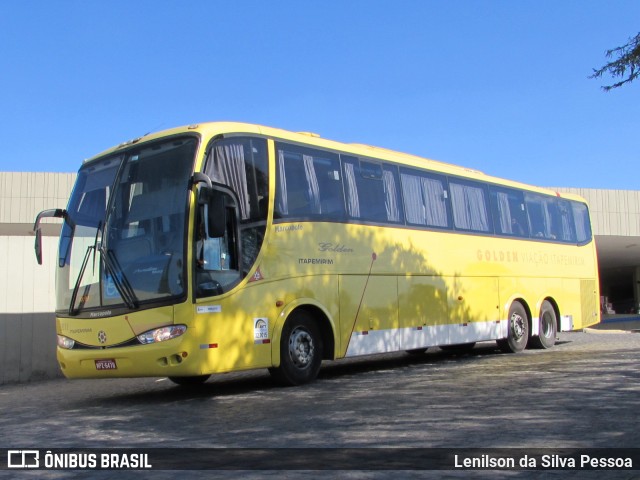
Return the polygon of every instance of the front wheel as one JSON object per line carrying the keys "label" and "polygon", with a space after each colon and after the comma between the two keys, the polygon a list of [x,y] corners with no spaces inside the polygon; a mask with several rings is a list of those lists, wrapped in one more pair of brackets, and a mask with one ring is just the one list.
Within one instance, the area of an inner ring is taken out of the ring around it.
{"label": "front wheel", "polygon": [[539,317],[539,335],[535,337],[532,337],[531,342],[532,346],[536,348],[547,349],[553,347],[555,344],[557,332],[557,318],[555,310],[549,301],[545,300],[542,304]]}
{"label": "front wheel", "polygon": [[525,309],[520,302],[514,302],[511,306],[509,311],[508,330],[508,336],[504,339],[498,340],[497,344],[502,351],[506,353],[517,353],[523,351],[526,347],[529,335],[529,328],[528,317]]}
{"label": "front wheel", "polygon": [[280,343],[280,366],[269,370],[274,379],[284,385],[300,385],[315,380],[321,366],[323,349],[321,336],[318,328],[311,315],[301,310],[292,314],[285,324]]}

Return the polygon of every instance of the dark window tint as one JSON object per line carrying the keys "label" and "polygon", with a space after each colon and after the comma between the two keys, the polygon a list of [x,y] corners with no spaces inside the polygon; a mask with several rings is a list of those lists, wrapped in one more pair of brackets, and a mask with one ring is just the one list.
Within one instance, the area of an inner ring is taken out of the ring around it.
{"label": "dark window tint", "polygon": [[507,189],[491,186],[489,186],[492,214],[495,232],[500,235],[506,235],[522,237],[527,237],[529,236],[527,219],[523,192],[516,190]]}
{"label": "dark window tint", "polygon": [[447,202],[448,198],[446,181],[445,177],[438,175],[429,175],[420,171],[402,168],[400,173],[405,213],[407,223],[414,225],[443,228],[450,228],[451,225]]}
{"label": "dark window tint", "polygon": [[525,200],[531,234],[532,237],[537,238],[553,240],[559,240],[562,222],[556,198],[548,196],[527,192],[525,195]]}
{"label": "dark window tint", "polygon": [[286,144],[277,144],[277,173],[275,217],[291,217],[308,218],[320,217],[328,219],[337,220],[344,218],[344,201],[339,160],[337,155],[322,151],[309,149]]}
{"label": "dark window tint", "polygon": [[344,182],[347,212],[350,218],[369,221],[397,223],[402,222],[402,209],[399,197],[397,168],[375,162],[360,160],[356,158],[343,156]]}
{"label": "dark window tint", "polygon": [[258,138],[246,138],[234,137],[215,141],[208,152],[205,171],[213,181],[229,186],[236,194],[238,198],[240,217],[243,222],[262,220],[266,220],[266,213],[268,202],[268,174],[266,141]]}
{"label": "dark window tint", "polygon": [[456,180],[450,180],[449,185],[454,224],[457,229],[481,232],[492,232],[493,229],[491,224],[487,206],[486,189],[484,185],[478,183]]}
{"label": "dark window tint", "polygon": [[572,210],[576,234],[576,239],[578,243],[586,243],[590,241],[592,237],[592,233],[587,205],[573,201],[570,202]]}
{"label": "dark window tint", "polygon": [[240,241],[236,238],[235,225],[231,220],[232,215],[228,215],[227,227],[224,238],[207,240],[207,244],[211,259],[198,265],[201,270],[219,270],[216,279],[222,286],[224,291],[231,287],[239,277],[231,270],[241,270],[242,276],[249,272],[262,246],[265,232],[269,197],[267,143],[263,138],[232,137],[214,141],[208,149],[205,171],[213,181],[230,187],[235,195],[235,199],[226,203],[235,205],[239,214]]}
{"label": "dark window tint", "polygon": [[576,243],[576,233],[572,207],[570,201],[563,199],[556,199],[558,214],[558,239],[564,242]]}

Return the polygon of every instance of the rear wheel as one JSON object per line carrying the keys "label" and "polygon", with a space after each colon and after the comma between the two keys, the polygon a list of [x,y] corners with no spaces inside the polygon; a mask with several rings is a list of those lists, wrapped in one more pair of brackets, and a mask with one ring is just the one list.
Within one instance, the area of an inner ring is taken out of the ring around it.
{"label": "rear wheel", "polygon": [[504,339],[498,340],[497,344],[502,351],[506,353],[517,353],[523,351],[526,347],[529,335],[529,325],[526,310],[520,302],[514,302],[511,306],[509,311],[508,330],[508,336]]}
{"label": "rear wheel", "polygon": [[321,365],[323,348],[320,332],[312,316],[304,310],[299,310],[291,314],[283,329],[280,344],[280,366],[269,370],[274,379],[284,385],[298,385],[310,382],[316,378]]}
{"label": "rear wheel", "polygon": [[557,318],[555,310],[549,301],[545,300],[542,304],[539,317],[539,335],[531,339],[532,347],[546,349],[553,347],[556,341],[557,329]]}

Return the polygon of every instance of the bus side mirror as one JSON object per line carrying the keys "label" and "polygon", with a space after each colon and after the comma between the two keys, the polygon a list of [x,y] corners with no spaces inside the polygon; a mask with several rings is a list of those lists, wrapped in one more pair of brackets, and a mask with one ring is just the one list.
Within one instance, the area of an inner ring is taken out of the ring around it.
{"label": "bus side mirror", "polygon": [[220,238],[224,236],[226,228],[226,209],[225,194],[216,190],[211,190],[210,193],[207,210],[208,236],[211,238]]}
{"label": "bus side mirror", "polygon": [[39,213],[36,218],[33,229],[35,233],[35,246],[34,244],[36,259],[39,265],[42,265],[42,235],[40,225],[41,219],[48,217],[62,218],[69,221],[68,215],[66,210],[60,209],[52,209],[48,210],[45,210]]}
{"label": "bus side mirror", "polygon": [[198,196],[198,203],[201,209],[202,217],[206,226],[205,233],[208,238],[220,238],[224,236],[226,228],[226,204],[225,200],[226,194],[216,189],[200,186]]}
{"label": "bus side mirror", "polygon": [[35,231],[35,246],[34,244],[36,258],[38,265],[42,265],[43,261],[42,256],[42,236],[41,229],[38,227]]}

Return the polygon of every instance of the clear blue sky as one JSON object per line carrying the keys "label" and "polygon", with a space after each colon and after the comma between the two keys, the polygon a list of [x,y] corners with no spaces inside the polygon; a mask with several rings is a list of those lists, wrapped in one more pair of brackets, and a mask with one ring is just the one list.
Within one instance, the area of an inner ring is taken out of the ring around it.
{"label": "clear blue sky", "polygon": [[495,175],[538,185],[640,190],[640,81],[606,94],[599,88],[604,82],[586,78],[605,61],[604,50],[621,45],[640,30],[640,2],[636,0],[388,0],[286,0],[278,1],[216,0],[36,1],[0,1],[0,141],[0,171],[76,171],[82,160],[114,145],[147,132],[201,121],[232,120],[263,124],[296,131],[314,131],[329,139],[372,144],[471,167]]}

